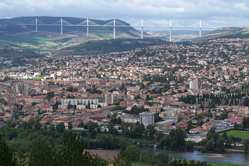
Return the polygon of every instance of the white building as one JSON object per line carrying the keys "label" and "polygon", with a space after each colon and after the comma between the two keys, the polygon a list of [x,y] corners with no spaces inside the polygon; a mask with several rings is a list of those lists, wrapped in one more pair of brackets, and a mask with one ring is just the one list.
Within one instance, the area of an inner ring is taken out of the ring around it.
{"label": "white building", "polygon": [[195,79],[191,79],[189,83],[189,88],[192,93],[198,93],[199,91],[199,87],[200,89],[199,84],[200,86],[199,81],[196,77]]}
{"label": "white building", "polygon": [[61,102],[60,108],[67,109],[69,105],[72,106],[76,106],[76,109],[84,109],[89,107],[89,108],[93,109],[98,108],[98,107],[100,104],[98,99],[62,99]]}
{"label": "white building", "polygon": [[109,92],[108,91],[105,95],[105,101],[106,105],[113,105],[114,101],[114,98],[113,93]]}
{"label": "white building", "polygon": [[146,127],[150,125],[154,125],[155,121],[155,113],[151,112],[142,112],[144,113],[140,113],[139,116],[139,120],[140,124],[142,124]]}
{"label": "white building", "polygon": [[199,83],[198,79],[192,79],[194,80],[190,80],[189,85],[189,89],[194,90],[198,90],[199,88]]}

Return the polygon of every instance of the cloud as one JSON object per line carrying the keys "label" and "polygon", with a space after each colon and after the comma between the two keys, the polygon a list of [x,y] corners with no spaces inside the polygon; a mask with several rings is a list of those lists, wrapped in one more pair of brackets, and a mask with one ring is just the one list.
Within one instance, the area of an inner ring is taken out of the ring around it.
{"label": "cloud", "polygon": [[0,5],[0,17],[33,16],[37,15],[58,16],[74,16],[81,17],[104,18],[119,18],[129,20],[143,19],[148,20],[161,21],[170,19],[181,20],[179,19],[188,20],[201,19],[205,20],[222,19],[222,21],[227,20],[246,24],[249,17],[249,4],[248,0],[176,0],[1,0]]}

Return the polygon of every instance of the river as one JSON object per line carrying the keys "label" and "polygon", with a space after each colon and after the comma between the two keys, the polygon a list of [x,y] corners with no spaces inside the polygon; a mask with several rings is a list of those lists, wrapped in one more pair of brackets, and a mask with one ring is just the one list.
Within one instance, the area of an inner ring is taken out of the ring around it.
{"label": "river", "polygon": [[194,151],[192,152],[187,152],[177,153],[173,153],[173,155],[174,157],[179,159],[194,160],[204,161],[210,163],[221,163],[226,164],[224,163],[231,164],[237,164],[245,166],[249,166],[249,155],[248,155],[241,153],[229,153],[223,154],[207,153],[203,153],[199,151]]}

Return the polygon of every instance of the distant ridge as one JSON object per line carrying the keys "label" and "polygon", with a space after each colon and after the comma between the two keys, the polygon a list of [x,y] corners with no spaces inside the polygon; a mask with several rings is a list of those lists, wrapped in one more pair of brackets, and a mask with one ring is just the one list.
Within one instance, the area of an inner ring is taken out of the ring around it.
{"label": "distant ridge", "polygon": [[249,28],[241,27],[223,27],[225,28],[216,29],[218,30],[211,31],[205,34],[206,35],[202,38],[205,40],[206,39],[223,38],[241,38],[241,39],[245,38],[249,38]]}
{"label": "distant ridge", "polygon": [[[21,33],[34,32],[35,28],[36,18],[38,18],[38,33],[60,33],[60,21],[61,17],[39,16],[41,17],[18,17],[14,18],[0,19],[0,33],[5,34],[14,34]],[[86,24],[86,18],[70,17],[63,17],[63,32],[66,34],[85,34],[87,30],[86,26],[83,27],[82,25]],[[105,20],[93,19],[89,19],[89,33],[93,35],[102,36],[112,35],[113,30],[113,20]],[[139,32],[128,23],[117,18],[116,23],[118,27],[116,30],[121,36],[126,37],[139,37]]]}

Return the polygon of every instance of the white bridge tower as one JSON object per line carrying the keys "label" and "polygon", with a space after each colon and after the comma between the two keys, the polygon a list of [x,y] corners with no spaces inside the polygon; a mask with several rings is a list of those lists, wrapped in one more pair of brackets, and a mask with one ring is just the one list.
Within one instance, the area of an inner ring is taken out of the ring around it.
{"label": "white bridge tower", "polygon": [[62,36],[64,32],[63,29],[63,18],[61,16],[60,23],[60,33]]}
{"label": "white bridge tower", "polygon": [[37,34],[38,30],[38,17],[36,17],[35,22],[35,31]]}
{"label": "white bridge tower", "polygon": [[172,42],[172,31],[173,29],[172,20],[169,20],[169,41]]}
{"label": "white bridge tower", "polygon": [[88,39],[89,35],[89,18],[87,16],[86,23],[86,36]]}
{"label": "white bridge tower", "polygon": [[140,37],[143,41],[144,37],[144,22],[145,21],[141,20],[141,35]]}
{"label": "white bridge tower", "polygon": [[202,35],[202,20],[200,20],[199,25],[199,36],[201,39]]}
{"label": "white bridge tower", "polygon": [[116,19],[114,19],[113,22],[113,40],[117,39],[116,38]]}

